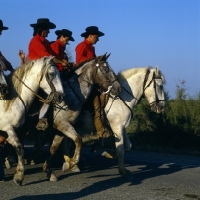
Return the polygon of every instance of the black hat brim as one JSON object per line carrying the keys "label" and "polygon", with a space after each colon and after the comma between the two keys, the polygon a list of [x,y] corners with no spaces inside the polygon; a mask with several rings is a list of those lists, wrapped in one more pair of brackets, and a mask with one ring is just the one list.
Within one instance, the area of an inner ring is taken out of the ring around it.
{"label": "black hat brim", "polygon": [[96,32],[85,32],[81,34],[81,37],[85,37],[90,34],[97,35],[99,37],[106,35],[102,32],[100,31]]}
{"label": "black hat brim", "polygon": [[72,36],[70,37],[69,38],[70,41],[75,41],[73,37]]}
{"label": "black hat brim", "polygon": [[8,30],[10,28],[6,27],[2,27],[2,30]]}
{"label": "black hat brim", "polygon": [[37,24],[39,23],[34,24],[30,24],[30,26],[34,28],[37,27],[49,27],[47,28],[52,29],[56,28],[56,25],[54,23],[50,22],[48,23],[41,23]]}

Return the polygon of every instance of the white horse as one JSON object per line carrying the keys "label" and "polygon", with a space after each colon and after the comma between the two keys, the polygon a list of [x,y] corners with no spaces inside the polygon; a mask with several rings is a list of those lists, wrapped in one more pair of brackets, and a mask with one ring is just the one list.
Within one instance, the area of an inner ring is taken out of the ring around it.
{"label": "white horse", "polygon": [[33,61],[28,62],[15,70],[9,77],[8,81],[9,93],[8,100],[1,100],[0,103],[0,130],[7,132],[8,136],[7,141],[15,148],[18,158],[18,162],[15,174],[13,179],[16,184],[21,186],[24,178],[24,163],[23,159],[24,151],[22,146],[16,134],[15,130],[23,124],[25,120],[26,114],[34,99],[38,92],[40,88],[46,93],[57,98],[52,98],[57,102],[63,104],[62,99],[63,94],[63,89],[58,70],[57,70],[54,62],[52,61],[53,57],[45,57],[40,59]]}
{"label": "white horse", "polygon": [[[105,110],[106,116],[115,138],[115,143],[118,159],[118,167],[119,173],[123,176],[127,178],[132,178],[133,176],[131,172],[125,168],[124,163],[124,152],[130,150],[132,146],[128,136],[126,132],[125,128],[130,125],[133,113],[133,109],[139,102],[143,95],[146,97],[151,107],[151,110],[159,113],[164,111],[165,101],[164,93],[163,89],[163,85],[165,81],[163,74],[159,70],[157,66],[155,69],[148,67],[146,68],[133,68],[126,70],[122,71],[118,74],[118,78],[120,82],[123,89],[119,97],[115,100],[110,96],[107,104],[104,110]],[[82,115],[80,119],[81,124],[85,124],[89,121],[86,116]],[[68,166],[70,165],[65,162],[63,168],[65,171],[65,165]],[[70,161],[68,154],[65,159]],[[78,124],[79,128],[81,126]]]}

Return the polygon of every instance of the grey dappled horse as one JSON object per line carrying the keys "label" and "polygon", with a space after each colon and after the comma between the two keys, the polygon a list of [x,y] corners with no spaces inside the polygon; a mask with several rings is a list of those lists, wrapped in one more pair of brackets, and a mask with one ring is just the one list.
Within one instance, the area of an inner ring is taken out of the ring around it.
{"label": "grey dappled horse", "polygon": [[6,65],[3,60],[3,59],[0,58],[0,100],[5,99],[6,94],[8,94],[8,88],[6,80],[4,75],[4,71],[8,70],[6,69]]}
{"label": "grey dappled horse", "polygon": [[6,131],[8,135],[7,141],[15,148],[18,157],[18,161],[16,171],[13,179],[16,184],[21,186],[24,178],[24,161],[23,159],[24,151],[15,131],[19,127],[24,123],[26,114],[33,101],[37,94],[40,88],[48,95],[52,94],[56,98],[53,98],[58,104],[61,103],[63,94],[63,89],[59,73],[56,67],[54,62],[52,61],[53,57],[45,57],[34,61],[30,61],[15,70],[8,78],[8,86],[10,91],[7,100],[1,100],[0,103],[0,130]]}
{"label": "grey dappled horse", "polygon": [[[133,113],[133,109],[138,103],[144,94],[151,107],[151,110],[158,113],[164,111],[165,101],[163,86],[165,80],[163,74],[159,71],[158,67],[154,68],[149,67],[145,68],[133,68],[126,70],[122,71],[118,74],[118,78],[120,82],[123,89],[119,97],[113,101],[111,96],[104,110],[110,126],[113,132],[115,140],[115,144],[118,158],[118,169],[120,174],[125,177],[129,179],[134,177],[130,171],[125,168],[124,163],[124,152],[130,150],[132,145],[126,132],[125,128],[130,125]],[[91,123],[86,116],[82,115],[80,117],[81,124]],[[71,161],[67,154],[68,162]],[[94,131],[93,129],[89,131]],[[66,163],[63,164],[67,165]]]}
{"label": "grey dappled horse", "polygon": [[99,85],[101,89],[101,92],[110,93],[114,96],[118,96],[121,91],[121,86],[114,72],[109,65],[107,61],[109,55],[105,54],[82,64],[75,71],[71,78],[69,78],[63,82],[64,91],[65,93],[64,100],[66,105],[62,109],[58,108],[54,109],[54,127],[59,131],[65,134],[61,136],[60,134],[55,135],[54,139],[50,148],[51,155],[47,160],[44,166],[44,171],[46,168],[47,176],[51,181],[56,181],[57,179],[55,175],[51,170],[51,166],[50,165],[52,156],[54,155],[60,144],[63,139],[64,135],[70,138],[74,141],[75,145],[75,150],[73,158],[69,162],[70,167],[72,167],[79,162],[81,146],[82,146],[82,140],[78,133],[75,130],[73,126],[79,115],[83,106],[95,85]]}

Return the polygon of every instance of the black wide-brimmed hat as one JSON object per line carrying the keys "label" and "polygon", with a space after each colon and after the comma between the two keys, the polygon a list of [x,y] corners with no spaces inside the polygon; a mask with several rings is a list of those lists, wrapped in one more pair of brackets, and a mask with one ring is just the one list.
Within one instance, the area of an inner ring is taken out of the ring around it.
{"label": "black wide-brimmed hat", "polygon": [[66,29],[61,29],[63,30],[56,30],[55,33],[57,35],[62,35],[66,37],[69,37],[70,42],[71,41],[75,41],[73,37],[72,36],[72,32]]}
{"label": "black wide-brimmed hat", "polygon": [[38,20],[37,18],[37,23],[33,24],[30,24],[30,26],[35,28],[36,27],[46,27],[50,29],[52,29],[56,28],[56,25],[54,23],[50,22],[48,18],[39,18]]}
{"label": "black wide-brimmed hat", "polygon": [[4,21],[0,20],[0,30],[8,30],[8,27],[3,26],[3,22]]}
{"label": "black wide-brimmed hat", "polygon": [[82,32],[81,37],[85,37],[89,35],[90,34],[94,35],[98,35],[98,37],[104,36],[105,34],[100,31],[99,31],[98,27],[94,26],[90,26],[85,29],[87,31],[83,33]]}

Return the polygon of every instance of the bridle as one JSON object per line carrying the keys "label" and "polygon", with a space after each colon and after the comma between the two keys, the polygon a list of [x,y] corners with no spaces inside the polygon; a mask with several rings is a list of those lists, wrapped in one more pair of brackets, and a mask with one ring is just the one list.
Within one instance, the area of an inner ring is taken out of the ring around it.
{"label": "bridle", "polygon": [[55,87],[52,82],[52,80],[51,82],[48,76],[48,73],[46,73],[45,77],[51,89],[51,92],[45,101],[46,101],[47,104],[54,104],[58,103],[58,104],[62,102],[63,100],[63,95],[65,94],[60,93],[62,92],[56,91]]}
{"label": "bridle", "polygon": [[162,100],[158,99],[157,93],[156,90],[156,80],[162,80],[161,75],[156,75],[154,71],[153,74],[152,78],[149,82],[147,85],[147,83],[148,77],[149,79],[150,70],[148,69],[146,74],[145,77],[143,84],[143,93],[142,98],[144,95],[144,93],[147,88],[153,83],[153,85],[155,96],[156,97],[155,101],[149,103],[151,107],[152,106],[154,105],[155,107],[160,101],[164,101],[166,100]]}
{"label": "bridle", "polygon": [[[151,107],[153,106],[157,106],[157,104],[161,101],[166,101],[164,100],[159,100],[157,96],[156,89],[156,82],[155,84],[156,79],[160,79],[162,80],[161,76],[160,75],[156,76],[154,71],[153,74],[152,79],[150,80],[148,84],[147,83],[149,77],[150,71],[148,68],[144,79],[143,86],[143,92],[140,98],[141,99],[138,99],[130,92],[125,88],[122,86],[124,91],[125,91],[134,99],[136,99],[138,105],[140,103],[145,94],[145,90],[153,83],[154,84],[153,88],[154,86],[155,97],[156,95],[156,100],[150,103],[149,103]],[[131,113],[131,118],[133,118],[133,114],[132,110],[123,99],[119,96],[119,97],[124,104],[128,107]],[[110,111],[110,108],[109,109]]]}
{"label": "bridle", "polygon": [[[117,77],[116,75],[114,80],[112,80],[112,81],[106,78],[106,82],[108,83],[108,87],[106,92],[103,92],[103,94],[108,94],[111,90],[114,84],[114,82],[118,81]],[[95,69],[96,69],[92,79],[93,83],[95,83],[96,75],[97,77],[98,70],[99,68],[100,72],[105,76],[103,77],[107,77],[105,74],[105,73],[101,68],[99,63],[96,63],[95,65]],[[107,67],[109,71],[111,69],[108,67],[108,63],[105,61],[100,61],[100,63],[103,62],[104,67]]]}

